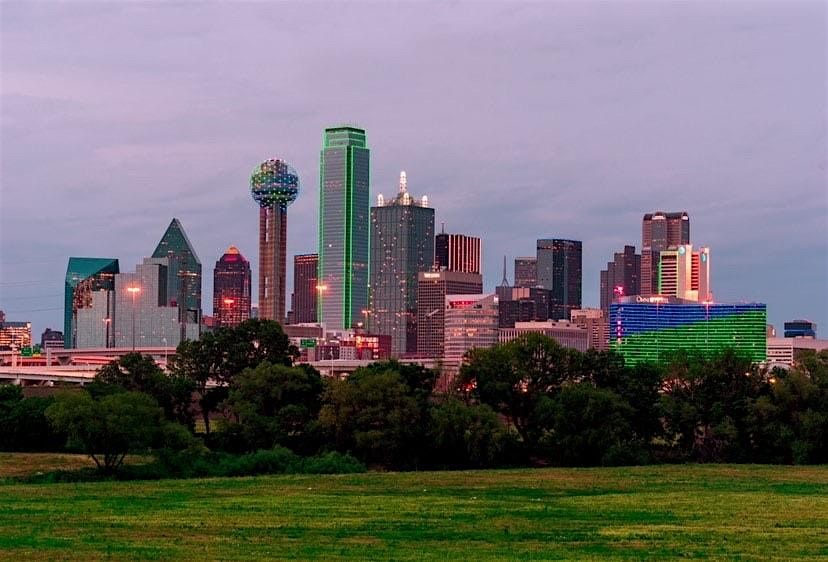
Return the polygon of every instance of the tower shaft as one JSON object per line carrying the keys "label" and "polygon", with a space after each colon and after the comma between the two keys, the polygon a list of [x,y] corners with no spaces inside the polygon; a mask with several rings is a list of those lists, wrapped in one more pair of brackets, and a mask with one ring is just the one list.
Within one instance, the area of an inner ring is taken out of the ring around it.
{"label": "tower shaft", "polygon": [[278,205],[260,207],[259,228],[259,318],[284,322],[285,313],[286,242],[287,210]]}

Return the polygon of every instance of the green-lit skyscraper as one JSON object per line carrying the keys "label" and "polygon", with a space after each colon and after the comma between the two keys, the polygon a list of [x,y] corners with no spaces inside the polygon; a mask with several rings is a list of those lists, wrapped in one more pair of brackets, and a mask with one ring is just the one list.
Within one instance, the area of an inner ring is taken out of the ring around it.
{"label": "green-lit skyscraper", "polygon": [[320,160],[320,178],[318,307],[318,321],[326,323],[328,329],[338,330],[351,328],[362,319],[362,313],[368,309],[369,209],[369,166],[370,152],[367,146],[365,131],[350,125],[325,129]]}

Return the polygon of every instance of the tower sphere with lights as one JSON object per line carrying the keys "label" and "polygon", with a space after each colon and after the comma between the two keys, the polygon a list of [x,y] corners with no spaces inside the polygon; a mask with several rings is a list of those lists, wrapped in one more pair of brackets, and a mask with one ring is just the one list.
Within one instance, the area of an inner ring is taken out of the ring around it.
{"label": "tower sphere with lights", "polygon": [[269,159],[253,168],[250,178],[250,185],[252,197],[261,207],[278,206],[284,209],[296,200],[299,190],[299,177],[295,170],[283,160],[275,159]]}
{"label": "tower sphere with lights", "polygon": [[287,207],[297,199],[299,191],[299,178],[294,168],[281,159],[269,159],[256,166],[250,175],[250,186],[252,197],[259,206],[259,314],[261,318],[275,320],[281,323],[285,322],[286,250],[287,220]]}

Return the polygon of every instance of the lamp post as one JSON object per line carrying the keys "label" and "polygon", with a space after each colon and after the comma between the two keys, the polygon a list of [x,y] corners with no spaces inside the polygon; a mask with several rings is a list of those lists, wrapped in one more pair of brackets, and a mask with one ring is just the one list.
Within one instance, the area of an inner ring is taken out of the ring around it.
{"label": "lamp post", "polygon": [[135,301],[136,295],[140,292],[141,288],[134,286],[127,288],[127,291],[131,294],[132,298],[132,350],[134,353],[135,349]]}
{"label": "lamp post", "polygon": [[110,330],[111,318],[107,317],[108,318],[103,318],[102,320],[105,324],[105,348],[109,348],[110,346],[110,336],[109,338]]}

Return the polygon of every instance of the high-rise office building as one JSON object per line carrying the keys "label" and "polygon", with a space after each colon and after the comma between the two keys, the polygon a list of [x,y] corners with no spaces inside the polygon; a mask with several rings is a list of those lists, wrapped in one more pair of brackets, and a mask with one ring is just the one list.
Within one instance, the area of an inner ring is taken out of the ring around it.
{"label": "high-rise office building", "polygon": [[758,363],[764,361],[767,353],[766,338],[767,313],[765,304],[755,303],[732,304],[720,303],[689,303],[672,298],[659,296],[649,298],[649,302],[639,302],[647,298],[623,298],[610,305],[610,349],[623,355],[626,363],[631,365],[646,361],[662,361],[678,350],[697,350],[704,354],[711,354],[728,347]]}
{"label": "high-rise office building", "polygon": [[391,350],[396,355],[413,352],[417,350],[417,295],[418,273],[431,270],[434,260],[434,209],[428,207],[427,196],[415,200],[408,191],[406,173],[401,171],[398,194],[390,201],[379,194],[377,206],[371,208],[371,224],[370,289],[371,301],[370,328],[372,333],[391,336]]}
{"label": "high-rise office building", "polygon": [[545,321],[549,319],[551,299],[551,291],[538,287],[513,287],[506,291],[498,287],[499,305],[499,328],[513,328],[517,322]]}
{"label": "high-rise office building", "polygon": [[319,249],[319,292],[317,298],[317,317],[330,330],[350,329],[363,319],[363,310],[368,310],[369,253],[369,165],[370,155],[364,130],[349,126],[326,128],[323,137],[320,166]]}
{"label": "high-rise office building", "polygon": [[188,324],[200,325],[202,313],[202,265],[180,222],[177,218],[173,218],[152,255],[152,259],[166,259],[167,271],[167,306],[177,307],[180,334],[179,339],[186,338],[186,328]]}
{"label": "high-rise office building", "polygon": [[318,274],[318,254],[301,254],[294,256],[294,288],[292,306],[294,323],[313,323],[317,321],[317,296]]}
{"label": "high-rise office building", "polygon": [[636,295],[640,294],[641,254],[636,254],[634,246],[625,245],[623,252],[615,252],[613,261],[607,262],[607,269],[600,271],[600,308],[605,311],[605,316],[614,298],[624,296]]}
{"label": "high-rise office building", "polygon": [[514,287],[535,287],[538,285],[537,270],[537,257],[517,257],[514,263]]}
{"label": "high-rise office building", "polygon": [[475,348],[483,348],[490,347],[498,343],[499,334],[498,321],[498,297],[493,294],[464,295],[447,295],[445,299],[445,323],[444,366],[448,374],[456,374],[462,362],[465,353]]}
{"label": "high-rise office building", "polygon": [[559,239],[538,239],[537,244],[537,264],[538,284],[552,292],[549,318],[555,320],[569,320],[571,310],[581,308],[582,288],[582,241]]}
{"label": "high-rise office building", "polygon": [[441,270],[474,273],[479,274],[481,270],[481,238],[459,234],[449,234],[442,232],[435,237],[435,266]]}
{"label": "high-rise office building", "polygon": [[712,297],[710,286],[710,248],[702,247],[694,252],[692,245],[686,244],[669,248],[659,252],[659,261],[657,273],[657,293],[662,296],[671,297],[692,301],[710,301]]}
{"label": "high-rise office building", "polygon": [[6,321],[4,317],[0,324],[0,351],[18,350],[29,347],[32,345],[32,330],[31,322],[25,321]]}
{"label": "high-rise office building", "polygon": [[808,320],[801,319],[789,321],[784,323],[784,338],[816,338],[817,328],[817,324]]}
{"label": "high-rise office building", "polygon": [[253,200],[259,205],[259,318],[285,323],[287,207],[298,197],[299,187],[299,178],[295,170],[283,160],[270,159],[254,167],[249,181]]}
{"label": "high-rise office building", "polygon": [[[168,292],[169,266],[165,263],[167,258],[145,258],[142,264],[137,264],[135,272],[126,272],[115,275],[115,312],[113,327],[113,347],[135,347],[158,346],[176,347],[182,340],[182,335],[177,306],[171,306]],[[200,325],[193,322],[188,322],[184,324],[183,338],[192,339],[198,338]]]}
{"label": "high-rise office building", "polygon": [[213,314],[216,326],[234,327],[250,318],[252,273],[248,260],[242,255],[237,247],[231,245],[216,263],[213,275]]}
{"label": "high-rise office building", "polygon": [[[77,342],[78,332],[78,317],[79,311],[92,308],[93,304],[93,295],[101,291],[103,296],[95,299],[98,303],[98,315],[101,319],[96,323],[104,328],[105,335],[96,347],[105,347],[111,331],[111,324],[114,313],[114,276],[119,273],[119,264],[117,259],[105,258],[70,257],[65,278],[64,327],[64,345],[67,349],[80,347]],[[100,311],[100,300],[104,301],[103,312]]]}
{"label": "high-rise office building", "polygon": [[432,271],[418,273],[417,300],[417,354],[426,357],[440,357],[444,356],[445,312],[445,299],[447,295],[474,294],[482,293],[483,284],[481,275],[476,273],[449,271]]}
{"label": "high-rise office building", "polygon": [[657,275],[660,251],[666,250],[671,246],[690,244],[690,224],[688,212],[656,212],[644,214],[642,225],[642,244],[640,290],[641,296],[650,296],[657,293],[658,281]]}
{"label": "high-rise office building", "polygon": [[588,308],[571,311],[571,322],[577,326],[587,331],[589,335],[589,347],[598,350],[606,350],[608,341],[608,325],[607,316],[603,309]]}
{"label": "high-rise office building", "polygon": [[46,328],[41,337],[41,348],[45,350],[46,348],[57,349],[64,349],[64,341],[63,332]]}

